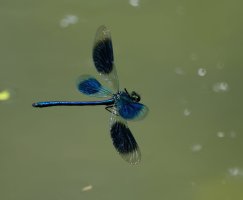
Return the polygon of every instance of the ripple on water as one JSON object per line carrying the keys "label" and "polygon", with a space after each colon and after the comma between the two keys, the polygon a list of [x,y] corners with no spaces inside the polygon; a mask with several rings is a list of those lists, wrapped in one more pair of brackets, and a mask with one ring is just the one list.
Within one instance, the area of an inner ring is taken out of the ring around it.
{"label": "ripple on water", "polygon": [[134,7],[138,7],[140,2],[139,0],[129,0],[129,4]]}
{"label": "ripple on water", "polygon": [[207,70],[204,68],[199,68],[197,72],[198,76],[203,77],[207,74]]}
{"label": "ripple on water", "polygon": [[224,138],[225,137],[225,133],[223,131],[219,131],[218,130],[217,135],[219,138]]}
{"label": "ripple on water", "polygon": [[193,144],[191,147],[192,152],[198,152],[202,150],[202,145],[200,144]]}
{"label": "ripple on water", "polygon": [[174,70],[177,75],[185,75],[185,71],[180,67],[176,67]]}
{"label": "ripple on water", "polygon": [[61,19],[59,23],[60,27],[62,28],[66,28],[71,25],[78,23],[79,19],[76,15],[72,15],[70,14],[65,16],[63,16],[65,17]]}
{"label": "ripple on water", "polygon": [[230,176],[237,177],[238,176],[243,177],[243,169],[238,167],[233,167],[228,169],[228,173]]}
{"label": "ripple on water", "polygon": [[223,81],[224,82],[218,82],[214,84],[212,88],[214,92],[219,93],[225,92],[229,91],[229,87],[228,83]]}
{"label": "ripple on water", "polygon": [[187,108],[185,108],[183,112],[183,115],[187,117],[191,115],[191,110],[190,110]]}

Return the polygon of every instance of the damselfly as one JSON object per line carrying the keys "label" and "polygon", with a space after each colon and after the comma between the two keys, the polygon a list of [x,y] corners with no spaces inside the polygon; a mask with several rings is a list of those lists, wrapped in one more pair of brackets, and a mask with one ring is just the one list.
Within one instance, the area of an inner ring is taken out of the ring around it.
{"label": "damselfly", "polygon": [[111,112],[110,127],[110,132],[114,147],[122,157],[123,159],[132,164],[138,163],[141,159],[141,153],[138,145],[129,128],[128,129],[127,121],[138,120],[144,118],[148,112],[148,107],[140,103],[140,95],[133,91],[130,94],[125,88],[123,92],[119,90],[119,84],[116,70],[114,62],[113,49],[110,31],[104,26],[100,26],[97,31],[95,38],[93,49],[93,60],[95,67],[98,72],[112,87],[110,88],[103,86],[97,79],[90,75],[81,75],[78,80],[77,86],[79,91],[85,95],[97,97],[110,97],[109,99],[98,101],[50,101],[33,103],[33,107],[67,106],[82,106],[101,105],[105,105],[107,110]]}

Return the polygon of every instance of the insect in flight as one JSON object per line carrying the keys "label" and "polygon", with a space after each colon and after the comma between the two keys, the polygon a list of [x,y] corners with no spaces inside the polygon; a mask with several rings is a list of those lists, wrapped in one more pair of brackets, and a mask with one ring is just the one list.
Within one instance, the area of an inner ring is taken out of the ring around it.
{"label": "insect in flight", "polygon": [[85,95],[104,98],[105,97],[110,97],[109,99],[97,101],[51,101],[32,103],[33,107],[67,106],[86,106],[105,105],[107,110],[111,112],[110,127],[110,132],[114,147],[116,149],[123,159],[132,164],[137,164],[141,159],[141,153],[138,145],[129,128],[128,129],[127,121],[131,121],[143,119],[148,112],[148,107],[140,103],[140,97],[135,91],[129,93],[125,88],[123,92],[119,90],[119,84],[116,70],[114,62],[112,42],[110,31],[104,26],[100,26],[97,31],[95,38],[93,49],[93,60],[95,67],[98,72],[104,79],[106,81],[111,84],[113,89],[100,85],[102,84],[91,75],[81,75],[78,80],[77,86],[79,91]]}

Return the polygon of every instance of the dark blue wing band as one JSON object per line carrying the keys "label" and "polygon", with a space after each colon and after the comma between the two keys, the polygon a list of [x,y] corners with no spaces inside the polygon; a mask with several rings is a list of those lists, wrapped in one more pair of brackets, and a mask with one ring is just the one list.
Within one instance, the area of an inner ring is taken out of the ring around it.
{"label": "dark blue wing band", "polygon": [[112,72],[113,68],[113,62],[114,60],[113,55],[113,51],[112,42],[110,38],[106,38],[103,40],[101,40],[96,43],[93,50],[93,60],[96,68],[98,72],[104,74],[108,74]]}
{"label": "dark blue wing band", "polygon": [[78,87],[79,91],[83,93],[83,94],[90,95],[98,93],[101,89],[102,87],[100,83],[95,79],[94,78],[90,78],[88,79],[83,81],[78,84]]}
{"label": "dark blue wing band", "polygon": [[110,132],[111,132],[111,136],[113,143],[114,146],[119,153],[124,155],[126,154],[130,154],[135,151],[139,148],[134,137],[133,136],[129,128],[122,123],[118,121],[112,125]]}

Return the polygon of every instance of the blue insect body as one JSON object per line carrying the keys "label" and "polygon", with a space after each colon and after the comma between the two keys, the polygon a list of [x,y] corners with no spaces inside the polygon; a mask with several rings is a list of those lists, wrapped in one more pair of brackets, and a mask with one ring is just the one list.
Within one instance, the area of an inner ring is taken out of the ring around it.
{"label": "blue insect body", "polygon": [[129,93],[126,89],[123,91],[119,91],[119,85],[118,78],[114,62],[112,42],[110,32],[105,26],[100,26],[97,31],[93,48],[93,59],[95,67],[99,74],[108,82],[112,84],[113,90],[102,85],[97,79],[90,75],[81,75],[77,82],[77,87],[79,91],[85,95],[104,98],[109,97],[108,99],[97,101],[51,101],[32,103],[33,107],[69,106],[88,106],[105,105],[107,110],[111,112],[110,127],[110,132],[114,147],[122,157],[123,159],[132,164],[140,163],[141,155],[139,147],[129,128],[128,129],[127,120],[139,120],[144,118],[148,112],[148,108],[144,105],[140,103],[140,96],[135,92]]}

